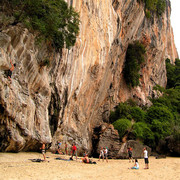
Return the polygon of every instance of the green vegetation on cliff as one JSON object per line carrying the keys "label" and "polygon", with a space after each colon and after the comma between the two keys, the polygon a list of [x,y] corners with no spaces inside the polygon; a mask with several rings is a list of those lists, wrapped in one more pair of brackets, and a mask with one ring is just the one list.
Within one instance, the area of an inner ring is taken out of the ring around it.
{"label": "green vegetation on cliff", "polygon": [[[76,41],[76,37],[79,31],[79,16],[77,12],[63,0],[1,0],[0,5],[0,10],[5,13],[6,17],[12,18],[11,19],[11,25],[19,23],[23,23],[28,29],[36,33],[39,39],[45,40],[47,44],[50,44],[58,50],[64,48],[69,48],[74,45]],[[12,21],[13,16],[13,23]]]}
{"label": "green vegetation on cliff", "polygon": [[138,2],[142,2],[145,3],[145,9],[147,18],[148,17],[150,17],[150,11],[151,13],[155,13],[159,16],[160,16],[165,12],[166,4],[166,0],[138,0]]}
{"label": "green vegetation on cliff", "polygon": [[[121,138],[131,132],[131,138],[134,134],[134,139],[138,139],[147,145],[154,147],[157,145],[160,140],[162,140],[168,136],[172,135],[176,140],[180,140],[180,81],[180,60],[177,58],[175,64],[170,64],[170,60],[166,59],[167,75],[167,90],[159,86],[155,86],[154,90],[158,91],[161,96],[157,98],[155,97],[151,99],[152,105],[150,108],[145,107],[143,109],[132,103],[130,104],[128,101],[124,103],[120,103],[110,115],[110,121],[114,126],[120,133],[120,138]],[[131,122],[132,126],[126,126],[123,124],[127,124],[127,121]],[[122,123],[124,127],[120,127]],[[125,123],[122,122],[125,121]]]}
{"label": "green vegetation on cliff", "polygon": [[140,75],[139,73],[141,64],[146,60],[144,60],[145,52],[145,47],[139,41],[135,41],[134,43],[128,45],[128,46],[126,54],[126,58],[124,70],[123,69],[124,74],[124,78],[126,82],[129,87],[134,87],[139,85],[139,81]]}
{"label": "green vegetation on cliff", "polygon": [[167,88],[172,88],[178,86],[180,86],[180,60],[178,59],[175,60],[175,65],[171,64],[169,59],[166,59],[166,63],[167,75]]}

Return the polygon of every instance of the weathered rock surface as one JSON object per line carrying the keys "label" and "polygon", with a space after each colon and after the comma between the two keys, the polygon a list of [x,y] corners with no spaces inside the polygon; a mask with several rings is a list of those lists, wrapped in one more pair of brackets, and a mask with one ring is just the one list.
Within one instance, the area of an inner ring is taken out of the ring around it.
{"label": "weathered rock surface", "polygon": [[129,158],[127,151],[127,148],[130,147],[132,148],[132,157],[135,158],[143,158],[144,156],[143,151],[144,147],[146,147],[148,152],[148,156],[152,155],[151,154],[151,148],[150,148],[147,146],[145,146],[141,143],[137,141],[131,140],[128,141],[122,144],[119,151],[117,155],[117,159],[118,158],[124,159]]}
{"label": "weathered rock surface", "polygon": [[[0,33],[0,55],[1,61],[0,84],[0,98],[1,106],[0,121],[1,143],[0,147],[1,151],[14,151],[29,150],[34,149],[34,145],[38,143],[43,141],[47,142],[51,142],[51,138],[49,125],[48,110],[51,94],[51,89],[49,83],[49,78],[47,72],[49,70],[41,69],[38,64],[39,57],[40,59],[41,50],[36,51],[34,44],[34,38],[27,30],[18,26],[16,27],[10,27],[7,31]],[[17,64],[12,76],[12,82],[9,81],[4,73],[4,69],[9,69],[10,65],[10,59]]]}
{"label": "weathered rock surface", "polygon": [[167,136],[169,137],[165,138],[165,140],[160,141],[157,147],[156,146],[156,151],[160,154],[164,154],[174,156],[180,156],[180,139],[176,138],[176,139],[172,136]]}
{"label": "weathered rock surface", "polygon": [[[11,27],[4,31],[0,32],[0,108],[1,112],[0,117],[0,151],[10,151],[33,150],[37,149],[39,142],[43,141],[54,146],[57,140],[67,141],[69,145],[75,141],[79,149],[84,149],[92,150],[94,128],[98,127],[104,122],[108,123],[109,111],[120,102],[126,100],[131,97],[137,99],[140,104],[148,104],[148,96],[154,96],[153,86],[157,84],[164,86],[166,85],[166,78],[165,59],[169,57],[172,61],[178,56],[176,50],[174,43],[173,34],[170,22],[170,2],[167,0],[167,6],[166,11],[161,18],[155,16],[151,19],[146,19],[144,11],[144,7],[135,0],[101,0],[97,1],[89,0],[69,0],[68,3],[71,3],[80,14],[81,25],[80,26],[80,32],[75,46],[69,50],[63,50],[62,56],[53,52],[49,54],[46,45],[39,47],[34,44],[34,36],[21,26]],[[122,71],[125,59],[126,50],[129,43],[135,40],[140,40],[146,45],[147,55],[146,61],[141,69],[140,87],[129,90],[124,81]],[[10,57],[17,65],[12,76],[12,84],[10,84],[4,75],[4,71],[10,67]],[[40,65],[47,56],[51,62],[50,68]],[[116,137],[114,133],[110,133],[111,128],[106,132]]]}
{"label": "weathered rock surface", "polygon": [[99,157],[99,153],[101,148],[103,147],[103,148],[107,147],[108,149],[108,156],[112,158],[117,158],[118,153],[120,148],[122,144],[120,141],[119,135],[117,131],[117,130],[114,129],[113,125],[103,124],[99,127],[94,129],[93,144],[93,150],[92,155],[95,157]]}
{"label": "weathered rock surface", "polygon": [[94,129],[93,138],[93,147],[92,156],[95,157],[99,157],[100,149],[103,148],[108,148],[108,157],[111,158],[116,158],[127,159],[128,157],[127,148],[130,147],[133,149],[133,158],[143,158],[143,148],[146,147],[150,156],[151,154],[151,148],[150,148],[147,146],[145,146],[141,143],[137,141],[133,140],[126,140],[124,137],[124,141],[126,142],[120,142],[118,131],[114,129],[113,125],[110,125],[106,123],[103,123],[101,126],[97,127]]}

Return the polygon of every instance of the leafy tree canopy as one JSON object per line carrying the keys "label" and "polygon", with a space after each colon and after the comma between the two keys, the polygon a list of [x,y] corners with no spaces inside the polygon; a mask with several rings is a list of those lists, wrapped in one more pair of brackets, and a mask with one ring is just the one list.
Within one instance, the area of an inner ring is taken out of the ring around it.
{"label": "leafy tree canopy", "polygon": [[69,48],[74,45],[76,41],[76,37],[79,31],[79,16],[77,12],[63,0],[1,0],[0,4],[2,11],[6,12],[8,16],[13,16],[14,20],[13,25],[20,22],[24,24],[29,30],[35,31],[39,38],[44,40],[52,45],[58,50],[64,47]]}
{"label": "leafy tree canopy", "polygon": [[113,123],[114,128],[117,129],[120,137],[121,139],[123,136],[126,132],[126,131],[130,130],[131,126],[131,121],[127,119],[120,119],[116,121]]}
{"label": "leafy tree canopy", "polygon": [[153,120],[156,119],[160,121],[161,122],[166,122],[164,121],[171,122],[174,120],[172,113],[167,109],[169,108],[165,107],[161,107],[154,105],[156,106],[151,106],[148,110],[146,116],[146,121],[150,123],[152,123]]}

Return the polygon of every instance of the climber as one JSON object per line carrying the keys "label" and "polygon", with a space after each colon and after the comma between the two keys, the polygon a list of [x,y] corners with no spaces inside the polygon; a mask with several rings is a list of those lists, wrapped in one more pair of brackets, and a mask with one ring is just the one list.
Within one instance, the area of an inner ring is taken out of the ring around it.
{"label": "climber", "polygon": [[16,63],[13,64],[11,60],[10,59],[11,67],[9,70],[5,70],[5,73],[8,78],[10,81],[11,83],[12,79],[11,81],[12,72],[16,66]]}

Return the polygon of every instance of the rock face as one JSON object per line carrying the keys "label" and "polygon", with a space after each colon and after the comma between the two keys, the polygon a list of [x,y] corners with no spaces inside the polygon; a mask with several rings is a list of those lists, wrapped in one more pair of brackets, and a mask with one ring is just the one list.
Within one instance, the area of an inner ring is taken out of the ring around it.
{"label": "rock face", "polygon": [[174,156],[179,156],[180,154],[180,139],[178,138],[175,139],[173,136],[169,136],[165,138],[165,140],[160,141],[157,147],[156,146],[156,151],[160,154],[164,154]]}
{"label": "rock face", "polygon": [[[50,133],[48,113],[48,108],[51,96],[51,89],[49,83],[49,79],[48,75],[47,70],[43,69],[41,70],[38,63],[38,56],[40,61],[42,51],[39,48],[38,52],[34,47],[34,38],[28,31],[18,26],[16,27],[11,27],[6,31],[0,34],[0,43],[1,49],[0,54],[1,62],[0,85],[0,94],[1,110],[0,119],[1,145],[0,149],[3,151],[14,151],[29,150],[34,149],[34,145],[38,144],[43,141],[50,142],[52,138]],[[9,81],[7,77],[3,72],[11,67],[10,63],[10,59],[17,64],[13,73],[12,78],[12,82]]]}
{"label": "rock face", "polygon": [[127,148],[130,147],[132,148],[132,157],[135,158],[143,158],[144,156],[143,151],[144,147],[146,147],[148,152],[148,156],[152,155],[151,154],[151,148],[147,147],[149,146],[144,146],[142,143],[132,140],[130,140],[126,142],[122,144],[122,145],[117,155],[116,154],[116,158],[118,158],[125,159],[130,157],[128,157]]}
{"label": "rock face", "polygon": [[113,125],[109,125],[105,123],[106,124],[103,124],[99,127],[94,129],[93,141],[93,147],[92,156],[95,157],[99,157],[100,150],[103,146],[103,148],[107,147],[108,149],[108,156],[112,158],[117,158],[118,153],[120,148],[122,144],[123,143],[120,143],[119,135],[116,129],[115,131]]}
{"label": "rock face", "polygon": [[[68,0],[68,3],[72,5],[80,14],[80,32],[75,46],[69,50],[64,50],[61,56],[48,49],[45,44],[40,47],[36,46],[33,35],[19,25],[0,32],[0,108],[1,112],[0,117],[0,151],[7,151],[36,150],[41,142],[52,143],[53,148],[57,140],[66,141],[70,145],[75,141],[79,150],[84,149],[92,150],[94,129],[101,126],[103,122],[108,123],[108,118],[110,110],[117,104],[130,98],[135,98],[141,104],[148,104],[148,96],[154,96],[153,86],[157,84],[164,86],[166,85],[166,79],[165,58],[173,60],[178,56],[174,43],[173,34],[170,22],[170,2],[167,0],[167,6],[166,11],[161,18],[155,16],[150,19],[145,18],[144,8],[142,4],[138,4],[136,0],[101,0],[97,1],[89,0]],[[124,81],[122,72],[127,48],[128,44],[135,40],[139,40],[143,42],[146,47],[147,55],[146,60],[141,69],[141,77],[139,86],[131,90],[129,90]],[[10,59],[17,64],[12,76],[12,83],[10,84],[7,78],[4,74],[4,70],[9,69],[10,65]],[[42,66],[43,62],[47,57],[51,63],[50,67]],[[111,128],[106,132],[110,134]]]}

